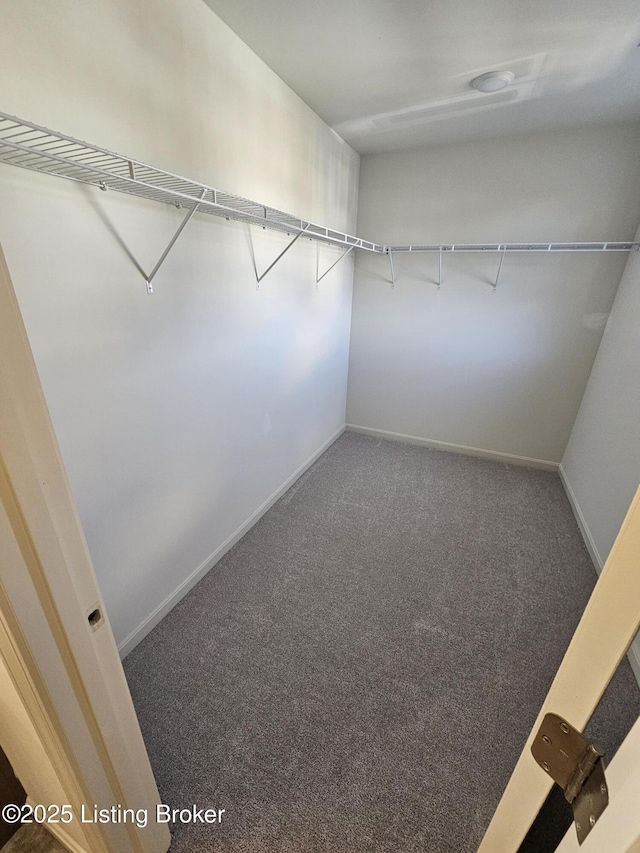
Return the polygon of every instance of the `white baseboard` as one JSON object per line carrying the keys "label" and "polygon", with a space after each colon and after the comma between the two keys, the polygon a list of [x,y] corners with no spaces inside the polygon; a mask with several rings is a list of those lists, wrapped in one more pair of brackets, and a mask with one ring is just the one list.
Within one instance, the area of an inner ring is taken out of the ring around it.
{"label": "white baseboard", "polygon": [[46,823],[45,827],[69,853],[87,853],[84,847],[80,846],[60,825]]}
{"label": "white baseboard", "polygon": [[210,570],[222,558],[275,503],[345,431],[344,425],[326,441],[279,487],[262,503],[254,513],[197,568],[182,582],[179,587],[162,602],[119,646],[120,657],[124,659],[133,649]]}
{"label": "white baseboard", "polygon": [[640,688],[640,652],[639,645],[640,641],[636,638],[629,648],[627,655],[630,665],[637,682]]}
{"label": "white baseboard", "polygon": [[561,463],[558,470],[560,478],[578,525],[588,551],[598,575],[600,574],[604,565],[604,561],[601,556],[596,545],[585,518],[579,505],[575,494],[567,477],[566,472]]}
{"label": "white baseboard", "polygon": [[[40,825],[47,831],[70,853],[88,853],[88,851],[69,835],[62,825],[48,822],[45,822]],[[26,801],[33,809],[36,803],[28,796]]]}
{"label": "white baseboard", "polygon": [[[584,541],[596,571],[599,576],[606,562],[602,558],[589,528],[585,517],[580,507],[562,464],[560,464],[558,471],[564,488]],[[634,675],[640,687],[640,639],[636,639],[631,645],[627,653],[628,659]]]}
{"label": "white baseboard", "polygon": [[352,424],[346,424],[347,431],[431,448],[449,452],[464,454],[499,462],[557,472],[560,463],[493,451],[435,440]]}

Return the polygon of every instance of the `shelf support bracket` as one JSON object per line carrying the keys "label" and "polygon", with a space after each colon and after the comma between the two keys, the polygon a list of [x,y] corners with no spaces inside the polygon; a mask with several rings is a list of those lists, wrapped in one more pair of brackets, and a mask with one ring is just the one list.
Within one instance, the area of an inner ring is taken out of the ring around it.
{"label": "shelf support bracket", "polygon": [[306,230],[308,226],[306,226],[300,231],[299,231],[284,249],[259,277],[256,275],[258,285],[262,280],[278,262],[289,250],[302,235]]}
{"label": "shelf support bracket", "polygon": [[442,280],[442,260],[443,248],[441,245],[439,248],[439,269],[437,289],[439,291],[441,290]]}
{"label": "shelf support bracket", "polygon": [[318,284],[335,266],[353,250],[356,246],[351,246],[341,254],[338,258],[323,274],[318,277],[316,273],[316,284]]}
{"label": "shelf support bracket", "polygon": [[[198,209],[199,202],[190,209],[167,246],[150,274],[146,277],[148,293],[153,293],[152,281],[184,229]],[[204,198],[207,189],[203,189],[201,193],[200,199]]]}
{"label": "shelf support bracket", "polygon": [[495,280],[493,287],[493,291],[495,294],[497,287],[499,278],[506,251],[503,247],[502,251],[501,256],[498,267]]}
{"label": "shelf support bracket", "polygon": [[391,285],[392,289],[395,289],[396,278],[395,273],[392,255],[392,250],[389,248],[387,252],[389,258],[391,274]]}

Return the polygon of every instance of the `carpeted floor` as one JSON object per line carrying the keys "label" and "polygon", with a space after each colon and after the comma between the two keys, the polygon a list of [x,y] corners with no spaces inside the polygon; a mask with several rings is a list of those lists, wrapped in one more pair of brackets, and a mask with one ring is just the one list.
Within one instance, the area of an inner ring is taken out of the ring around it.
{"label": "carpeted floor", "polygon": [[22,826],[1,849],[1,853],[66,853],[66,850],[42,825],[36,824]]}
{"label": "carpeted floor", "polygon": [[[594,585],[595,576],[558,475],[346,433],[325,454],[127,658],[125,669],[163,801],[174,807],[212,807],[226,810],[219,825],[174,824],[172,852],[261,853],[474,853]],[[601,713],[610,747],[617,744],[638,714],[638,690],[627,663],[620,668]]]}

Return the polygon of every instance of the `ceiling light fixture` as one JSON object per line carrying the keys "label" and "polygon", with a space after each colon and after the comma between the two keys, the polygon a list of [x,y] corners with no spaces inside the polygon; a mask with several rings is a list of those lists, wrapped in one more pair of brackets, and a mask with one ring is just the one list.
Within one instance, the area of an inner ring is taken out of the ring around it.
{"label": "ceiling light fixture", "polygon": [[514,79],[514,74],[509,71],[497,70],[499,71],[491,71],[480,75],[471,81],[471,86],[483,93],[490,93],[499,91],[507,87]]}

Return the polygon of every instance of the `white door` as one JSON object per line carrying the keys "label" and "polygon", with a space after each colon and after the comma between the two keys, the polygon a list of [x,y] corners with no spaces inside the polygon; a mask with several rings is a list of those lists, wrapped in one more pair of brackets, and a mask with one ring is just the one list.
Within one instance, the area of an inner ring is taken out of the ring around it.
{"label": "white door", "polygon": [[[546,713],[555,713],[582,731],[640,626],[640,491],[639,487],[603,570],[509,782],[477,853],[517,853],[519,847],[554,783],[532,757],[531,746]],[[579,850],[583,853],[639,853],[640,844],[640,726],[637,722],[606,771],[610,804],[579,848],[573,825],[557,849],[559,853]]]}
{"label": "white door", "polygon": [[[0,249],[0,664],[10,679],[16,717],[21,714],[21,730],[14,725],[5,750],[18,776],[32,782],[26,792],[47,808],[45,823],[66,847],[80,853],[164,853],[171,843],[167,825],[154,822],[91,822],[93,804],[107,808],[115,804],[154,815],[159,796],[68,483],[4,257]],[[32,741],[19,736],[32,726]],[[86,808],[90,820],[82,822],[82,808]]]}

